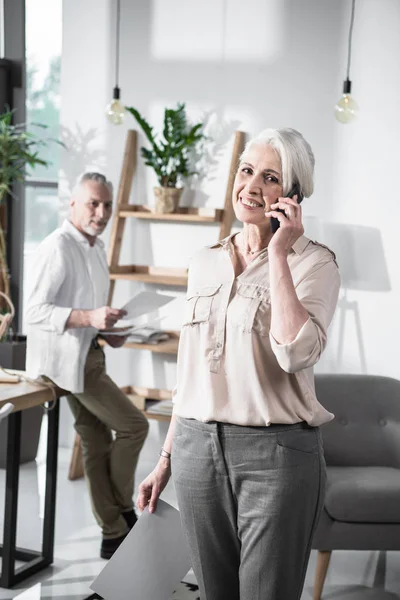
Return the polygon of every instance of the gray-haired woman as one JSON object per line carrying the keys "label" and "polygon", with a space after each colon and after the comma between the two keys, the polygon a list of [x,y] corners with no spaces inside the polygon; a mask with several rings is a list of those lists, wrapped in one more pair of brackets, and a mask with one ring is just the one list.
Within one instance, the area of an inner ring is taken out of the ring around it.
{"label": "gray-haired woman", "polygon": [[202,600],[297,600],[301,597],[314,529],[324,500],[325,468],[319,426],[334,417],[319,404],[315,394],[313,368],[326,345],[327,331],[336,307],[340,281],[334,254],[327,248],[309,240],[303,234],[300,200],[312,194],[314,158],[311,148],[299,132],[292,129],[267,129],[247,144],[236,175],[232,202],[237,219],[243,222],[243,230],[196,254],[190,265],[186,313],[179,346],[177,385],[174,396],[174,413],[158,465],[139,487],[138,507],[152,511],[172,472],[184,529],[188,540],[193,568],[198,581]]}

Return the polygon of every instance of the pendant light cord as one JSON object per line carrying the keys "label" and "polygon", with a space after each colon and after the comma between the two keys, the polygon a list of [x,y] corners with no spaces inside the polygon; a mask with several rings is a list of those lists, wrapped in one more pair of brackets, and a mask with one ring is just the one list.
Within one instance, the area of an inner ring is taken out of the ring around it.
{"label": "pendant light cord", "polygon": [[115,67],[115,71],[116,87],[119,87],[119,53],[120,47],[119,49],[120,43],[120,0],[117,0],[116,21],[116,48]]}
{"label": "pendant light cord", "polygon": [[351,59],[352,39],[354,21],[355,5],[355,0],[352,0],[352,7],[350,23],[349,31],[348,44],[348,51],[347,72],[347,77],[346,75],[347,80],[349,80]]}

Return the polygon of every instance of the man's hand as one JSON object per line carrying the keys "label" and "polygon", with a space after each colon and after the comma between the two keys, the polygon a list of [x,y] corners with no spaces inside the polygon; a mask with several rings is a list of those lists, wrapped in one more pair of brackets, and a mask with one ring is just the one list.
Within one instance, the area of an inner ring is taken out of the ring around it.
{"label": "man's hand", "polygon": [[126,315],[126,311],[119,309],[113,308],[106,306],[100,308],[89,311],[89,318],[90,326],[95,328],[99,330],[108,329],[112,328],[117,322],[121,318]]}
{"label": "man's hand", "polygon": [[128,337],[129,336],[108,335],[104,335],[106,336],[102,336],[106,343],[113,348],[118,348],[124,345]]}

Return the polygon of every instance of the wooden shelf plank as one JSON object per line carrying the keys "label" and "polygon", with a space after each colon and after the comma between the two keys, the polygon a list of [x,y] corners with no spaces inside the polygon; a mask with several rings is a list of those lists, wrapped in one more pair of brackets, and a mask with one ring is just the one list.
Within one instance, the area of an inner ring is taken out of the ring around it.
{"label": "wooden shelf plank", "polygon": [[172,396],[172,392],[168,390],[141,387],[137,386],[127,386],[120,389],[128,396],[138,396],[144,400],[144,409],[142,409],[143,414],[149,419],[161,421],[170,421],[171,415],[156,414],[147,412],[146,408],[152,405],[155,401],[170,400]]}
{"label": "wooden shelf plank", "polygon": [[168,422],[171,420],[171,416],[167,415],[161,414],[150,413],[145,410],[144,409],[143,414],[149,419],[150,419],[158,421]]}
{"label": "wooden shelf plank", "polygon": [[218,209],[203,207],[199,208],[193,207],[178,207],[177,211],[173,213],[158,213],[149,206],[124,204],[119,207],[118,212],[119,216],[126,218],[132,217],[137,219],[152,220],[167,221],[201,223],[220,223],[223,218],[224,209]]}
{"label": "wooden shelf plank", "polygon": [[123,266],[115,266],[110,272],[110,280],[124,280],[139,281],[147,283],[168,285],[177,286],[186,286],[188,280],[187,269],[133,265],[127,265]]}
{"label": "wooden shelf plank", "polygon": [[158,401],[171,399],[172,395],[172,391],[156,388],[150,388],[139,386],[127,386],[120,389],[127,394],[134,394],[145,398],[150,400],[154,400]]}
{"label": "wooden shelf plank", "polygon": [[180,335],[178,331],[166,331],[170,336],[169,340],[162,341],[155,344],[149,344],[130,342],[125,343],[123,347],[132,348],[142,350],[147,350],[155,353],[159,353],[177,355]]}
{"label": "wooden shelf plank", "polygon": [[[146,350],[157,353],[176,355],[178,350],[179,339],[180,335],[179,331],[165,331],[171,336],[168,340],[159,342],[156,344],[148,344],[131,342],[127,342],[121,347],[128,348],[132,348],[142,350]],[[104,346],[106,345],[106,341],[102,339],[99,340],[100,345]]]}

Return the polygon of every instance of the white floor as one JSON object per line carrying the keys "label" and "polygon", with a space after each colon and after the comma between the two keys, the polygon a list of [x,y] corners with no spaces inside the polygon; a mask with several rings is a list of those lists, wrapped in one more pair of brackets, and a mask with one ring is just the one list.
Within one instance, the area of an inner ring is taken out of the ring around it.
{"label": "white floor", "polygon": [[[107,562],[99,558],[100,533],[92,515],[84,480],[69,482],[67,476],[71,451],[60,447],[59,457],[55,558],[54,566],[11,590],[0,588],[0,600],[82,600],[93,592],[88,587]],[[379,600],[400,599],[400,552],[388,552],[385,582],[385,591],[380,587],[373,589],[378,559],[378,552],[336,552],[333,556],[327,579],[324,598],[332,600]],[[21,470],[17,542],[19,546],[38,550],[40,548],[44,489],[44,454],[42,443],[37,461],[23,465]],[[157,454],[166,430],[165,425],[153,421],[138,467],[137,484],[150,471],[157,459]],[[315,553],[312,553],[302,600],[312,600],[312,584],[315,566]],[[189,593],[184,585],[174,594],[174,599],[198,598],[197,592]],[[169,484],[163,494],[165,500],[176,507],[176,502],[173,486]],[[0,493],[0,535],[2,528],[4,494]],[[4,471],[0,469],[0,490],[4,492]],[[194,583],[193,575],[189,573],[185,580]]]}

